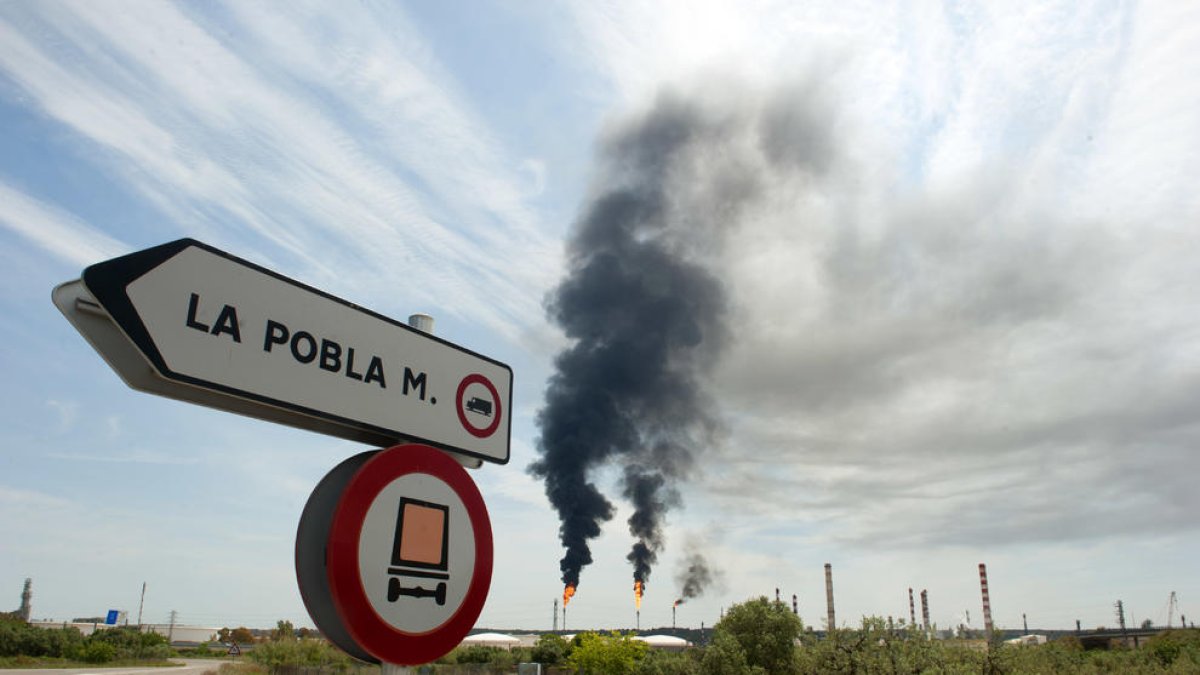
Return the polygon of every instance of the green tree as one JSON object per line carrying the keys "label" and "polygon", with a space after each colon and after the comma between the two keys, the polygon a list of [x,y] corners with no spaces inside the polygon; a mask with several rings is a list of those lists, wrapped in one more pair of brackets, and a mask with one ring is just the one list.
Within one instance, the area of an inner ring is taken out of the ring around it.
{"label": "green tree", "polygon": [[240,644],[251,644],[255,642],[254,634],[246,627],[239,627],[229,631],[228,637],[228,641]]}
{"label": "green tree", "polygon": [[610,636],[603,636],[593,633],[584,633],[576,637],[578,644],[571,652],[568,661],[571,667],[583,673],[602,675],[625,675],[635,673],[639,662],[649,648],[644,642],[632,639],[630,635],[622,635],[614,631]]}
{"label": "green tree", "polygon": [[565,659],[568,649],[568,642],[560,636],[552,633],[541,634],[532,650],[532,659],[536,662],[545,665],[555,665],[560,663]]}
{"label": "green tree", "polygon": [[296,638],[296,632],[292,623],[285,620],[279,620],[276,627],[271,634],[271,639],[277,641],[292,640]]}
{"label": "green tree", "polygon": [[769,674],[794,672],[796,665],[796,641],[803,629],[802,621],[784,603],[769,601],[764,595],[733,606],[714,627],[714,646],[722,633],[730,637],[739,645],[748,668],[758,667]]}
{"label": "green tree", "polygon": [[731,633],[723,631],[715,633],[711,643],[705,650],[701,663],[703,673],[707,675],[741,675],[752,672],[748,665],[745,652],[737,640]]}
{"label": "green tree", "polygon": [[639,663],[636,671],[638,675],[696,675],[701,672],[700,651],[695,649],[690,649],[680,652],[650,649],[645,654]]}

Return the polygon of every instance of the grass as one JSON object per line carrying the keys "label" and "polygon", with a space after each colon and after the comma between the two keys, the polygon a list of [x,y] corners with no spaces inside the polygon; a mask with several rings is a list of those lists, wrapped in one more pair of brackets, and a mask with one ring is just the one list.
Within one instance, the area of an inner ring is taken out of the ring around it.
{"label": "grass", "polygon": [[0,669],[49,669],[134,667],[178,667],[184,664],[163,659],[120,659],[98,664],[62,658],[46,657],[16,656],[12,657],[0,657]]}

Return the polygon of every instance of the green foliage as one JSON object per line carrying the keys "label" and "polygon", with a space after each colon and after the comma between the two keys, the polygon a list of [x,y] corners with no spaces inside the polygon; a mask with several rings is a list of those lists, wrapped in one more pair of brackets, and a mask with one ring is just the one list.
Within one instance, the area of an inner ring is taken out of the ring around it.
{"label": "green foliage", "polygon": [[247,627],[241,626],[233,629],[227,627],[223,628],[218,631],[218,640],[224,643],[235,643],[241,645],[247,645],[255,643],[255,638],[253,633]]}
{"label": "green foliage", "polygon": [[154,632],[139,632],[134,626],[99,630],[90,635],[87,641],[103,643],[113,647],[116,659],[165,659],[172,655],[167,638]]}
{"label": "green foliage", "polygon": [[1170,666],[1183,659],[1196,663],[1200,663],[1200,629],[1188,629],[1184,630],[1172,630],[1164,631],[1152,637],[1144,649],[1160,664],[1164,666]]}
{"label": "green foliage", "polygon": [[714,634],[712,641],[705,651],[701,662],[702,672],[708,675],[740,675],[751,672],[747,659],[745,651],[733,634],[727,631],[721,631]]}
{"label": "green foliage", "polygon": [[344,670],[350,666],[350,657],[321,639],[293,639],[289,640],[273,640],[258,644],[253,651],[249,651],[247,658],[273,672],[285,667],[296,666],[321,667]]}
{"label": "green foliage", "polygon": [[134,628],[114,628],[98,630],[85,639],[76,628],[43,628],[32,626],[22,621],[0,621],[0,657],[17,656],[72,659],[93,663],[105,663],[115,660],[161,660],[171,656],[171,651],[164,637],[152,633],[140,633]]}
{"label": "green foliage", "polygon": [[112,644],[100,641],[89,641],[77,652],[77,658],[88,663],[98,664],[111,662],[117,657],[117,649]]}
{"label": "green foliage", "polygon": [[691,675],[700,672],[700,650],[690,649],[683,652],[677,652],[649,649],[639,663],[637,671],[638,675]]}
{"label": "green foliage", "polygon": [[784,603],[768,601],[766,597],[760,597],[732,606],[721,621],[714,626],[714,645],[722,633],[734,638],[744,657],[746,666],[751,669],[757,667],[768,673],[787,673],[795,671],[796,657],[795,642],[803,630],[802,622]]}
{"label": "green foliage", "polygon": [[576,636],[577,645],[571,652],[567,660],[570,666],[577,671],[588,674],[613,675],[623,675],[637,672],[637,667],[649,647],[643,642],[634,639],[629,635],[623,635],[614,631],[608,637],[593,633],[583,633]]}
{"label": "green foliage", "polygon": [[532,651],[531,657],[532,661],[546,665],[555,665],[563,662],[567,655],[568,647],[568,642],[559,635],[549,633],[540,635]]}
{"label": "green foliage", "polygon": [[14,619],[0,619],[0,657],[11,657],[20,655],[34,657],[49,657],[60,658],[73,655],[83,646],[84,638],[78,629],[72,627],[50,629],[33,627],[23,621]]}
{"label": "green foliage", "polygon": [[481,664],[491,663],[499,658],[501,653],[506,654],[509,652],[505,649],[497,646],[477,645],[470,645],[456,648],[453,652],[453,663],[466,664],[474,663]]}
{"label": "green foliage", "polygon": [[276,627],[271,634],[271,639],[276,641],[285,640],[291,640],[296,639],[296,632],[292,623],[285,620],[279,620]]}

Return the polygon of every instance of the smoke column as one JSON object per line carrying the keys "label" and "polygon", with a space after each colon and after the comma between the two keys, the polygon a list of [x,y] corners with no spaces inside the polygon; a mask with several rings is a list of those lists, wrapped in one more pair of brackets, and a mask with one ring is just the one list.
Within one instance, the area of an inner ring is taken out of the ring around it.
{"label": "smoke column", "polygon": [[646,582],[664,544],[664,515],[680,504],[677,486],[692,473],[697,455],[716,446],[722,429],[709,388],[714,370],[729,343],[731,316],[729,295],[721,281],[729,276],[725,251],[741,221],[760,222],[763,212],[793,213],[789,206],[831,164],[830,132],[820,123],[825,117],[803,87],[772,92],[747,91],[734,94],[736,83],[718,83],[708,78],[692,92],[666,91],[643,113],[609,129],[598,145],[595,177],[567,244],[565,277],[547,298],[548,316],[566,335],[570,345],[557,355],[539,416],[538,459],[529,470],[544,481],[547,498],[560,517],[560,537],[565,550],[560,566],[566,586],[578,585],[581,569],[593,561],[589,545],[614,513],[614,506],[595,483],[596,471],[611,466],[619,469],[621,494],[635,509],[627,524],[635,542],[628,556],[636,581]]}
{"label": "smoke column", "polygon": [[[686,175],[730,136],[728,116],[681,97],[662,96],[649,113],[611,135],[600,149],[598,180],[567,245],[568,274],[548,299],[548,314],[573,343],[557,356],[540,415],[539,457],[530,472],[544,480],[547,497],[560,516],[560,537],[566,552],[560,562],[564,584],[577,586],[581,569],[592,562],[589,543],[613,515],[613,506],[592,481],[593,470],[612,463],[622,467],[621,492],[635,510],[627,522],[635,541],[628,556],[637,581],[646,582],[663,546],[664,513],[680,503],[675,485],[692,470],[695,454],[715,444],[720,427],[704,383],[728,339],[725,289],[708,267],[726,221],[693,196],[680,200],[676,183],[683,182],[693,191],[733,170],[706,168],[700,177]],[[750,196],[742,178],[724,187],[722,217],[736,216],[738,202]]]}
{"label": "smoke column", "polygon": [[676,580],[680,587],[680,598],[676,601],[676,605],[681,604],[685,601],[699,597],[715,581],[716,573],[702,555],[696,552],[691,552],[683,563],[685,567],[676,576]]}

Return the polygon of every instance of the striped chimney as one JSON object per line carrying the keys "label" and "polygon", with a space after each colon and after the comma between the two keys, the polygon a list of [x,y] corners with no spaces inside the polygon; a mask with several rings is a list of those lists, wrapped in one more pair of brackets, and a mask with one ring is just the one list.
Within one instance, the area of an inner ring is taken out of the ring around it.
{"label": "striped chimney", "polygon": [[928,603],[928,595],[927,590],[923,589],[920,594],[922,607],[923,622],[923,626],[926,631],[930,631],[930,619]]}
{"label": "striped chimney", "polygon": [[993,627],[987,577],[986,565],[982,563],[978,564],[982,597],[982,603],[985,628],[989,641],[992,637]]}
{"label": "striped chimney", "polygon": [[910,625],[916,627],[915,607],[913,588],[908,588],[908,593],[910,605]]}
{"label": "striped chimney", "polygon": [[827,628],[830,632],[836,628],[833,590],[832,569],[831,564],[827,563],[824,565],[825,571],[826,590],[827,602]]}

